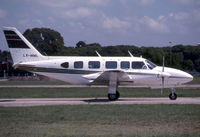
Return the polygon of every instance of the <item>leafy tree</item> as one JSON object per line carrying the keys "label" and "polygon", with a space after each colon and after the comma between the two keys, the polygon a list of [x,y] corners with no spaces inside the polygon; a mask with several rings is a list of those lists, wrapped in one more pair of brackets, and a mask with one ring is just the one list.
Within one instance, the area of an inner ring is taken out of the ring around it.
{"label": "leafy tree", "polygon": [[196,71],[200,72],[200,58],[196,59],[194,65],[195,63],[195,67]]}
{"label": "leafy tree", "polygon": [[79,41],[76,45],[77,49],[78,48],[86,46],[86,43],[84,41]]}
{"label": "leafy tree", "polygon": [[193,60],[185,60],[183,63],[184,66],[183,67],[187,70],[193,71],[194,69],[194,65],[192,61]]}
{"label": "leafy tree", "polygon": [[64,45],[64,41],[63,38],[60,33],[54,30],[47,28],[33,28],[32,30],[28,29],[25,31],[23,35],[41,52],[43,54],[45,53],[49,55],[54,55],[62,51]]}

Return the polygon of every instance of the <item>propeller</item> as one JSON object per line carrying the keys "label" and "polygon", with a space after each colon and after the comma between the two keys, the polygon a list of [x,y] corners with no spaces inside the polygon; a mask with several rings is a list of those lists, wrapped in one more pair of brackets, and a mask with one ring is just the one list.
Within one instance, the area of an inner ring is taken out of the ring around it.
{"label": "propeller", "polygon": [[164,71],[165,61],[164,55],[163,57],[163,63],[162,72],[161,79],[162,77],[162,82],[161,95],[163,94],[164,84],[165,84],[164,81],[164,74],[163,76]]}

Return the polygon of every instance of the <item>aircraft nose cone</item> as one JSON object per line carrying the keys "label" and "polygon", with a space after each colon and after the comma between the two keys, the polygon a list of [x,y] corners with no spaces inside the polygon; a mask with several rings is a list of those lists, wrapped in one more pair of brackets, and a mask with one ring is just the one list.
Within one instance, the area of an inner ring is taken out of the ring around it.
{"label": "aircraft nose cone", "polygon": [[193,76],[190,74],[185,72],[185,77],[191,81],[193,80]]}
{"label": "aircraft nose cone", "polygon": [[183,78],[185,81],[184,83],[187,83],[193,80],[193,76],[191,74],[181,71],[181,74]]}

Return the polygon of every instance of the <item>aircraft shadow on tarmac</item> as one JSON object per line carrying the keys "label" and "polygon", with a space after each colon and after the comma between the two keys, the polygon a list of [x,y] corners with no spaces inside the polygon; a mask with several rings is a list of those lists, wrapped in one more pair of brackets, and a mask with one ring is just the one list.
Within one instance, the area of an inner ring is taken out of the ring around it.
{"label": "aircraft shadow on tarmac", "polygon": [[98,103],[96,102],[100,103],[99,102],[105,103],[103,102],[111,102],[107,99],[90,99],[86,100],[81,100],[88,103]]}
{"label": "aircraft shadow on tarmac", "polygon": [[[114,102],[107,99],[101,99],[95,98],[96,99],[81,100],[88,103],[101,103],[110,102]],[[135,98],[131,98],[133,99],[129,98],[127,99],[119,99],[116,101],[120,102],[118,101],[122,102],[126,102],[131,101],[131,102],[144,101],[152,101],[152,99],[144,99],[140,98],[142,99],[138,98],[137,99]]]}
{"label": "aircraft shadow on tarmac", "polygon": [[15,100],[0,100],[0,102],[13,102],[17,100]]}

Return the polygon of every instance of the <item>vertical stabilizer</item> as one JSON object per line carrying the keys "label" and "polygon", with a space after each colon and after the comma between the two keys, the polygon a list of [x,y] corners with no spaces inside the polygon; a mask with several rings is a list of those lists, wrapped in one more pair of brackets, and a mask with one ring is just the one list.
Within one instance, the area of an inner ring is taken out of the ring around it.
{"label": "vertical stabilizer", "polygon": [[44,60],[45,57],[39,53],[31,43],[15,28],[11,27],[4,27],[3,30],[7,43],[8,46],[11,54],[11,56],[15,65],[16,64],[23,62],[27,62],[34,61]]}

